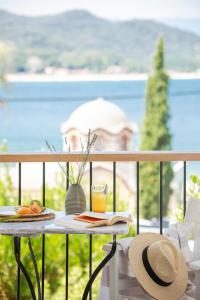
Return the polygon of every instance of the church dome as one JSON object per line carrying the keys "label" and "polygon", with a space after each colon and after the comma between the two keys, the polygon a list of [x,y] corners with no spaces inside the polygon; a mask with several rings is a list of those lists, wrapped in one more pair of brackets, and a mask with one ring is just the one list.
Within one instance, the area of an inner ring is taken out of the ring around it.
{"label": "church dome", "polygon": [[71,129],[75,129],[79,131],[83,134],[87,134],[89,129],[93,130],[102,129],[113,134],[117,134],[125,128],[133,132],[134,126],[127,118],[124,112],[115,104],[109,101],[107,101],[101,98],[97,98],[97,99],[83,104],[73,111],[68,120],[61,125],[61,130],[63,134],[67,132]]}

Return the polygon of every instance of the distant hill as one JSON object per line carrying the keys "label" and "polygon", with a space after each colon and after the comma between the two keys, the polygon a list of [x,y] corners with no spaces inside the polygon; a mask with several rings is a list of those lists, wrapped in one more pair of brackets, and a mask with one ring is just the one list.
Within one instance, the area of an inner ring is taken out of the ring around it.
{"label": "distant hill", "polygon": [[171,19],[157,20],[160,21],[162,23],[178,28],[182,30],[183,30],[198,34],[200,37],[200,18],[198,19],[191,19],[177,18],[173,18]]}
{"label": "distant hill", "polygon": [[114,66],[114,67],[127,72],[132,71],[148,71],[156,40],[161,33],[164,37],[166,42],[166,64],[168,69],[184,71],[192,71],[200,68],[200,37],[192,33],[171,27],[161,23],[149,20],[135,20],[114,22],[99,18],[85,11],[77,10],[51,16],[31,17],[19,16],[0,10],[0,41],[11,43],[14,47],[15,57],[13,68],[19,71],[27,68],[27,62],[31,56],[39,57],[42,61],[44,66],[64,67],[74,69],[85,68],[96,71],[101,71]]}

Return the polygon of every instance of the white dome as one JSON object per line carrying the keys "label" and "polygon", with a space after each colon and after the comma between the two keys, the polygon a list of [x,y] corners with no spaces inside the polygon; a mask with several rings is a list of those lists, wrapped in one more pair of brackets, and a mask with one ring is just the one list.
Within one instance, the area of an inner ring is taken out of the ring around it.
{"label": "white dome", "polygon": [[111,102],[105,100],[99,97],[98,99],[85,103],[77,108],[77,109],[73,111],[68,120],[61,125],[61,129],[62,133],[66,133],[69,129],[77,129],[83,134],[87,134],[89,129],[94,130],[99,129],[103,129],[111,133],[116,134],[125,128],[129,129],[129,130],[133,131],[134,125],[129,122],[124,112],[116,105]]}

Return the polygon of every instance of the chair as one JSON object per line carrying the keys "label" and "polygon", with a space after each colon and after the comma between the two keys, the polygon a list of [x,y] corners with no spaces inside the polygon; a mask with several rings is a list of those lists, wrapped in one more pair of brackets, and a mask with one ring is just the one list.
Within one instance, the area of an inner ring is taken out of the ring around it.
{"label": "chair", "polygon": [[[151,297],[147,295],[138,283],[133,273],[130,268],[130,266],[128,262],[126,250],[131,242],[132,238],[126,238],[118,241],[117,248],[116,252],[113,258],[112,258],[104,269],[100,287],[99,300],[127,300],[131,299],[151,300]],[[111,244],[103,245],[103,250],[108,253],[111,249]],[[125,243],[126,246],[124,250],[122,246]],[[134,298],[132,296],[134,293]]]}
{"label": "chair", "polygon": [[196,276],[195,277],[195,287],[196,285],[195,292],[194,291],[196,300],[200,300],[200,228],[197,227],[195,231],[195,241],[194,245],[193,256],[191,261],[189,264],[189,268],[193,271],[194,271]]}
{"label": "chair", "polygon": [[[192,297],[192,299],[200,300],[200,294],[198,291],[200,286],[200,282],[198,278],[199,277],[200,265],[200,250],[199,252],[197,245],[198,241],[197,237],[192,243],[188,240],[191,234],[192,229],[192,225],[187,223],[177,223],[172,225],[171,224],[170,228],[165,231],[165,235],[180,249],[185,259],[188,266],[188,275],[189,279],[188,286],[186,292],[188,296]],[[193,248],[193,251],[190,249]]]}
{"label": "chair", "polygon": [[[104,269],[100,289],[99,300],[122,300],[136,299],[149,300],[153,298],[146,294],[142,288],[138,283],[133,273],[130,268],[128,261],[126,252],[130,243],[133,238],[126,238],[124,239],[118,240],[117,250],[115,255],[110,261]],[[176,245],[182,252],[185,258],[188,265],[189,278],[192,283],[196,282],[195,283],[196,287],[192,284],[188,284],[188,288],[186,293],[181,300],[191,300],[193,299],[200,300],[200,239],[195,241],[194,248],[194,252],[191,251],[188,245],[189,236],[190,232],[190,227],[184,223],[182,224],[175,224],[170,227],[166,234]],[[109,252],[111,248],[111,244],[103,245],[103,249],[105,252]],[[127,249],[123,249],[124,241],[126,246],[124,247]]]}

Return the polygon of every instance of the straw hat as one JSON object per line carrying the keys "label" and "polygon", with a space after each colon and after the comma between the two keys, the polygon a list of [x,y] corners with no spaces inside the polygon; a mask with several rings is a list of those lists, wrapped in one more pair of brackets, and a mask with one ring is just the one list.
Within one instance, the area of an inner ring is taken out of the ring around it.
{"label": "straw hat", "polygon": [[175,300],[180,298],[184,293],[186,289],[188,278],[186,263],[181,253],[171,241],[162,235],[154,233],[143,233],[134,238],[129,247],[129,259],[131,267],[137,279],[146,292],[155,299],[160,300]]}

